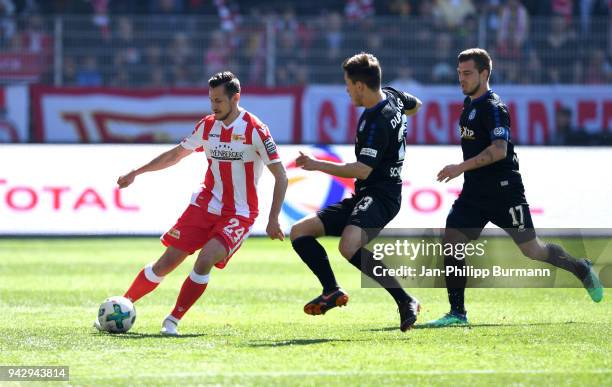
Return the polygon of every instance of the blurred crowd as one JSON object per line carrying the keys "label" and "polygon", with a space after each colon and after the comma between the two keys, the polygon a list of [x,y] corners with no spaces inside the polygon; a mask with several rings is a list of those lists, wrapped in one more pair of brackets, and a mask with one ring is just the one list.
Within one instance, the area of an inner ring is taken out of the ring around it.
{"label": "blurred crowd", "polygon": [[[243,84],[286,86],[314,83],[343,83],[339,65],[345,57],[362,50],[374,53],[382,62],[386,79],[421,84],[452,84],[456,82],[456,55],[464,48],[478,46],[488,48],[494,59],[493,83],[500,84],[604,84],[612,82],[612,28],[610,24],[612,0],[319,0],[304,1],[290,0],[255,1],[251,0],[0,0],[0,51],[36,54],[46,66],[40,82],[67,85],[153,87],[188,87],[203,85],[211,73],[228,68],[239,74]],[[54,52],[61,52],[61,58],[54,58]],[[58,62],[63,70],[57,75]]]}

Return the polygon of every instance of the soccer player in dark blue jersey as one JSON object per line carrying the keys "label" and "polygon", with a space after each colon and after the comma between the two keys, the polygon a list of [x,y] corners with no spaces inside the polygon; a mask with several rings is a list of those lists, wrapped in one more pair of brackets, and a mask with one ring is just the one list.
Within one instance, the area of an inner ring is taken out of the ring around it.
{"label": "soccer player in dark blue jersey", "polygon": [[337,283],[325,250],[315,238],[322,236],[340,236],[339,251],[350,263],[384,287],[396,301],[400,314],[400,330],[405,331],[415,323],[419,307],[418,301],[405,292],[394,277],[378,277],[374,274],[387,268],[381,261],[375,260],[372,253],[363,246],[378,234],[397,214],[400,208],[402,183],[401,174],[405,151],[406,116],[415,114],[422,104],[416,97],[389,87],[381,88],[381,68],[377,59],[372,54],[360,53],[345,60],[343,64],[344,75],[347,91],[354,105],[366,107],[358,122],[355,149],[356,162],[336,163],[316,159],[304,154],[297,158],[296,164],[306,170],[317,171],[340,177],[356,179],[354,195],[302,219],[292,227],[290,235],[293,248],[319,280],[323,288],[322,294],[307,303],[304,308],[305,313],[320,316],[333,307],[346,305],[349,296]]}
{"label": "soccer player in dark blue jersey", "polygon": [[[458,57],[458,75],[462,91],[466,96],[460,122],[463,163],[446,165],[437,175],[437,181],[446,182],[464,173],[464,185],[447,218],[444,239],[445,243],[465,243],[478,238],[485,225],[490,222],[505,230],[512,238],[526,257],[546,262],[574,274],[583,284],[593,301],[600,302],[603,296],[603,289],[588,259],[575,259],[559,245],[543,242],[536,236],[519,169],[518,160],[510,134],[511,125],[507,107],[489,87],[489,79],[492,68],[492,61],[487,51],[477,48],[462,51]],[[467,280],[466,276],[446,275],[446,283],[451,310],[444,317],[426,324],[431,327],[467,324],[467,315],[464,304],[464,293]],[[465,261],[449,255],[444,258],[445,266],[465,267]],[[466,272],[454,270],[453,273]]]}

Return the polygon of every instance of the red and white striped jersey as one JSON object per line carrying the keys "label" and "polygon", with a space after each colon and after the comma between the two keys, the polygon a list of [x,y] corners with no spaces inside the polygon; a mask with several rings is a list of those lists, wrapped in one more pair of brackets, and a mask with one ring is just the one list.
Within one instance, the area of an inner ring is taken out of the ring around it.
{"label": "red and white striped jersey", "polygon": [[254,219],[258,214],[258,202],[256,186],[263,169],[263,164],[267,165],[281,161],[274,141],[267,126],[261,122],[258,118],[245,110],[241,110],[240,114],[236,120],[227,127],[220,121],[215,120],[214,115],[208,115],[198,122],[192,134],[184,139],[181,144],[184,148],[200,152],[205,151],[208,161],[208,167],[201,189],[193,195],[191,203],[200,207],[207,208],[210,213],[219,215],[228,216],[238,215]]}

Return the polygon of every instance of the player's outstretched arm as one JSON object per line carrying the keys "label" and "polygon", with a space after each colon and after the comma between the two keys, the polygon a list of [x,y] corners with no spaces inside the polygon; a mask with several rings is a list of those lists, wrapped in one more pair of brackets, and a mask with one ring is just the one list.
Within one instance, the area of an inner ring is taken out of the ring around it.
{"label": "player's outstretched arm", "polygon": [[483,167],[503,159],[507,156],[507,141],[503,139],[492,140],[492,144],[486,148],[479,154],[459,164],[453,164],[445,166],[437,175],[437,181],[442,182],[447,182],[467,171]]}
{"label": "player's outstretched arm", "polygon": [[194,152],[187,149],[180,145],[177,146],[168,151],[161,154],[146,164],[137,169],[133,170],[126,174],[119,177],[117,181],[119,188],[124,188],[132,184],[136,177],[141,174],[147,172],[161,170],[169,167],[179,162],[183,158]]}
{"label": "player's outstretched arm", "polygon": [[273,240],[275,239],[284,240],[284,234],[280,226],[279,220],[278,220],[288,184],[285,169],[281,162],[277,162],[268,165],[268,168],[275,178],[275,182],[271,209],[270,211],[268,224],[266,230],[268,236]]}
{"label": "player's outstretched arm", "polygon": [[319,171],[339,177],[348,178],[356,178],[364,181],[369,175],[373,168],[359,161],[351,163],[339,163],[323,160],[319,160],[303,153],[300,151],[300,155],[296,160],[296,164],[297,166],[309,171]]}

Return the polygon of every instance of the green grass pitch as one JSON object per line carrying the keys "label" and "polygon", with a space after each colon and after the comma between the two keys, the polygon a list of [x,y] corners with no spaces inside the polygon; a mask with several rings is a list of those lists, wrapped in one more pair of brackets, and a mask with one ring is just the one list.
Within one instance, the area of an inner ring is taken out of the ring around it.
{"label": "green grass pitch", "polygon": [[[91,326],[99,305],[107,296],[122,295],[142,266],[158,257],[163,248],[156,238],[120,239],[0,239],[0,365],[66,365],[70,367],[70,384],[77,385],[367,385],[612,385],[612,295],[609,291],[599,305],[592,302],[583,289],[469,289],[466,295],[471,327],[436,329],[417,329],[401,334],[395,305],[384,289],[361,289],[359,274],[338,256],[336,239],[323,239],[339,281],[351,296],[348,307],[331,310],[327,315],[313,317],[302,313],[303,304],[321,291],[316,280],[291,249],[290,243],[251,238],[223,271],[214,270],[206,293],[183,319],[180,338],[159,337],[160,322],[173,306],[181,284],[193,264],[193,256],[166,278],[159,288],[136,304],[138,315],[135,325],[127,335],[98,334]],[[423,303],[420,323],[441,316],[448,309],[445,289],[410,289]]]}

